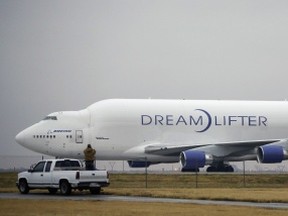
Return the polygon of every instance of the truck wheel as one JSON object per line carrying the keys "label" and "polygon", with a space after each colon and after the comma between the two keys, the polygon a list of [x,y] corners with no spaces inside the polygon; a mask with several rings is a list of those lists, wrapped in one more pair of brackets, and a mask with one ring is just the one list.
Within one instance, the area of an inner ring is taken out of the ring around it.
{"label": "truck wheel", "polygon": [[29,188],[26,180],[25,179],[21,179],[19,180],[19,184],[18,188],[21,194],[27,194],[29,192]]}
{"label": "truck wheel", "polygon": [[93,194],[99,194],[101,190],[101,188],[99,187],[92,187],[94,188],[90,188],[90,193]]}
{"label": "truck wheel", "polygon": [[49,193],[52,194],[56,194],[57,192],[57,188],[48,188]]}
{"label": "truck wheel", "polygon": [[60,191],[62,195],[69,195],[71,192],[71,186],[67,180],[62,180],[60,183]]}

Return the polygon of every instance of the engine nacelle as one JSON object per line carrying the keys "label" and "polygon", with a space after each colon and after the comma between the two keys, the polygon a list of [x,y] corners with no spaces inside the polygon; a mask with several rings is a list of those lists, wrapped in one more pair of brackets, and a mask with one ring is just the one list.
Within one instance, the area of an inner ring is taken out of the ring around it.
{"label": "engine nacelle", "polygon": [[181,152],[180,157],[180,162],[182,166],[182,171],[194,171],[205,166],[206,165],[212,164],[213,160],[213,159],[212,155],[205,154],[205,152],[204,151],[192,150],[189,150]]}
{"label": "engine nacelle", "polygon": [[152,163],[148,161],[127,161],[129,165],[129,167],[134,168],[142,168],[149,167]]}
{"label": "engine nacelle", "polygon": [[272,145],[266,145],[258,147],[257,152],[257,156],[258,162],[265,163],[279,163],[283,161],[283,160],[287,158],[287,152],[282,146]]}

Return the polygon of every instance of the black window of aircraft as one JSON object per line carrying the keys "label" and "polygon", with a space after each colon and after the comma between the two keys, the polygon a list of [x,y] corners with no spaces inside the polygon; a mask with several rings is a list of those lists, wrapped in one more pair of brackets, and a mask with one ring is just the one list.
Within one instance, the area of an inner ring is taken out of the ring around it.
{"label": "black window of aircraft", "polygon": [[57,120],[57,117],[55,116],[47,116],[42,120]]}
{"label": "black window of aircraft", "polygon": [[51,138],[56,138],[56,135],[49,135],[51,136],[47,135],[48,136],[44,135],[33,135],[34,138],[48,138],[53,139]]}

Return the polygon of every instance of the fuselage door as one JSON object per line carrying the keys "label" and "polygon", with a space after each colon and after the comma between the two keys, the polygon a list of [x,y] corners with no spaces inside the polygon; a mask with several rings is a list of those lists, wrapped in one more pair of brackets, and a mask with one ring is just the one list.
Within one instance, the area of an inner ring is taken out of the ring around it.
{"label": "fuselage door", "polygon": [[83,130],[76,130],[76,136],[75,137],[76,141],[75,139],[76,143],[82,144],[80,143],[83,143]]}

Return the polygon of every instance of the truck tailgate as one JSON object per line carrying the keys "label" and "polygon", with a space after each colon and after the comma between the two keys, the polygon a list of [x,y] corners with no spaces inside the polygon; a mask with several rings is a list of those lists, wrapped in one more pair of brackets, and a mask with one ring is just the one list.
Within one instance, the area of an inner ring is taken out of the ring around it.
{"label": "truck tailgate", "polygon": [[79,180],[82,182],[109,182],[108,178],[108,174],[107,171],[101,170],[83,170],[79,172],[80,174]]}

